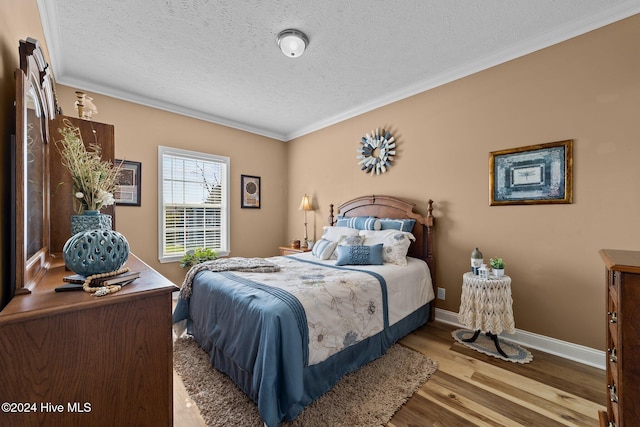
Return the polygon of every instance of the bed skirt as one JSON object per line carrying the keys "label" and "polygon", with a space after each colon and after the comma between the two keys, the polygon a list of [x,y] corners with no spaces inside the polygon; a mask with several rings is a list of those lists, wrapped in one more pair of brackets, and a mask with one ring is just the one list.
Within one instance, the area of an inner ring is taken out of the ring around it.
{"label": "bed skirt", "polygon": [[[261,417],[268,427],[276,427],[283,421],[290,421],[296,418],[303,409],[330,389],[345,375],[380,357],[385,354],[388,348],[400,339],[424,324],[429,320],[430,306],[426,304],[389,328],[367,339],[348,347],[319,364],[303,367],[303,379],[304,389],[290,392],[302,396],[299,400],[285,408],[280,407],[278,396],[269,396],[277,402],[266,405],[259,401],[251,373],[241,368],[219,348],[213,346],[211,341],[200,335],[197,330],[190,330],[196,340],[204,350],[209,353],[212,366],[225,373],[257,404]],[[266,398],[263,391],[262,399]]]}

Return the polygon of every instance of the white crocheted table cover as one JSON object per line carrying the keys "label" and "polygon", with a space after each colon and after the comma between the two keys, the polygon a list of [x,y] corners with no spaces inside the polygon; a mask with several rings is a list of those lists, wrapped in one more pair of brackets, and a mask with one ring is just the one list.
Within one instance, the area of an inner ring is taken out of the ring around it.
{"label": "white crocheted table cover", "polygon": [[474,330],[479,330],[483,332],[490,332],[496,335],[504,331],[511,334],[515,333],[515,326],[512,308],[512,300],[510,284],[512,279],[508,276],[494,277],[487,279],[481,279],[472,273],[464,273],[460,308],[458,315],[459,321],[467,327]]}

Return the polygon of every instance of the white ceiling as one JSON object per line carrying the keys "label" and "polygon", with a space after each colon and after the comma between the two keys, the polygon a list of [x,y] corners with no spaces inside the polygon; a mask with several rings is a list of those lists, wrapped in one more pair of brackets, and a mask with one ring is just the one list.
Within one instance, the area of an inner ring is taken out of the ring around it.
{"label": "white ceiling", "polygon": [[[221,124],[286,141],[362,113],[568,39],[640,12],[640,0],[239,0],[37,0],[51,62],[57,82],[91,93],[103,94]],[[279,51],[276,42],[277,33],[291,27],[305,32],[311,41],[306,52],[300,58],[288,58]],[[61,106],[68,112],[73,106]]]}

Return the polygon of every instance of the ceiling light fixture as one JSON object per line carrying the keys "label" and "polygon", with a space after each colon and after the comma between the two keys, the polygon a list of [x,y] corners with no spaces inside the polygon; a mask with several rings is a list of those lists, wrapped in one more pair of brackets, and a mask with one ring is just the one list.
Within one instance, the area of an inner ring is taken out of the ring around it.
{"label": "ceiling light fixture", "polygon": [[307,36],[299,30],[292,29],[288,29],[279,33],[277,39],[277,43],[281,50],[286,56],[294,58],[301,56],[304,52],[309,42]]}

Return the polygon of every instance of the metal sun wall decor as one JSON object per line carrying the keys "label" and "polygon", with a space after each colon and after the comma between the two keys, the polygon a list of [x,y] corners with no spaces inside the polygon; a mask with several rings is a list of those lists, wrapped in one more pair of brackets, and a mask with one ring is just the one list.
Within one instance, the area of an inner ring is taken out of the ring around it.
{"label": "metal sun wall decor", "polygon": [[362,171],[371,175],[385,173],[390,167],[396,153],[394,149],[396,146],[395,140],[390,133],[383,130],[375,129],[371,134],[367,133],[361,140],[362,146],[358,148],[358,154],[357,158]]}

